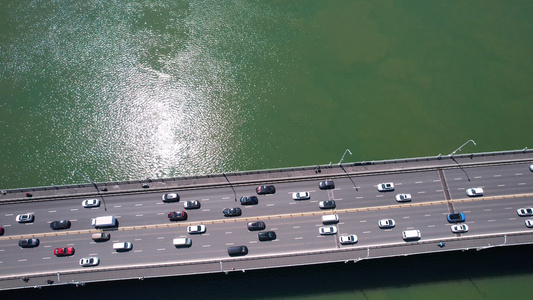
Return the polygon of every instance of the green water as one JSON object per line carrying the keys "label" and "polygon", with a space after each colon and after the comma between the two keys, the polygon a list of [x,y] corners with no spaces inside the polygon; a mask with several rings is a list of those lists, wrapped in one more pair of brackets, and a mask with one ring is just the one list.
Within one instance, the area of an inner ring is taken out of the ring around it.
{"label": "green water", "polygon": [[[72,170],[78,169],[95,181],[156,178],[228,171],[337,163],[347,147],[353,152],[344,162],[448,154],[471,138],[478,144],[465,146],[464,153],[531,148],[533,77],[533,1],[389,1],[321,0],[310,1],[239,0],[233,1],[21,1],[5,0],[0,3],[0,127],[2,136],[0,188],[11,188],[84,182],[81,176],[72,177]],[[423,293],[424,287],[415,287],[413,297],[425,298],[414,293]],[[382,293],[395,293],[385,287]],[[372,299],[384,298],[377,293]]]}

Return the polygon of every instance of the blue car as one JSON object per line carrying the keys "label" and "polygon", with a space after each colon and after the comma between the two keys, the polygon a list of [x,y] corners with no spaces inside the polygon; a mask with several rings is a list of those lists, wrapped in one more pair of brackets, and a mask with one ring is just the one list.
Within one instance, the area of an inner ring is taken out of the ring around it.
{"label": "blue car", "polygon": [[448,214],[447,217],[448,222],[453,223],[464,222],[466,218],[466,217],[464,213],[451,213],[453,214]]}

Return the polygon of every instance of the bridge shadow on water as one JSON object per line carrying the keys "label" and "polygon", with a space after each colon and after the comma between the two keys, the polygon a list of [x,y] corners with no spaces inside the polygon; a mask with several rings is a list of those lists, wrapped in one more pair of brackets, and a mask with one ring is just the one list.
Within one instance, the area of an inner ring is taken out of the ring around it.
{"label": "bridge shadow on water", "polygon": [[[157,278],[141,280],[117,281],[102,283],[89,283],[84,286],[76,287],[72,285],[8,291],[0,292],[1,299],[11,299],[25,297],[36,299],[145,299],[249,299],[301,298],[324,295],[325,300],[330,293],[360,294],[358,298],[367,299],[365,291],[387,288],[402,288],[420,284],[477,279],[481,278],[533,274],[533,261],[531,257],[533,245],[486,249],[481,251],[452,252],[446,253],[371,260],[345,263],[326,264],[298,267],[251,271],[233,271],[226,275],[222,273],[205,275]],[[450,295],[441,295],[439,299],[448,299]],[[480,290],[480,298],[485,298]]]}

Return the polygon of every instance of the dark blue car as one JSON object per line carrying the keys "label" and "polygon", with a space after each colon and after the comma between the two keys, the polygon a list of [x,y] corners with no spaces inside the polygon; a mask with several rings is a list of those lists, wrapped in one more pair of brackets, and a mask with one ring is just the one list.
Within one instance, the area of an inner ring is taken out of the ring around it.
{"label": "dark blue car", "polygon": [[466,217],[464,213],[451,213],[453,214],[448,214],[447,217],[448,222],[453,223],[464,222],[466,218]]}

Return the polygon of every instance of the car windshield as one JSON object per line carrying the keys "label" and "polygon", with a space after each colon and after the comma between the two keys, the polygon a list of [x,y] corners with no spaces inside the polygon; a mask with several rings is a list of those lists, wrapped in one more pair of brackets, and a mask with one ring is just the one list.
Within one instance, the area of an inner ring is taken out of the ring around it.
{"label": "car windshield", "polygon": [[458,214],[452,214],[450,217],[450,219],[455,219],[453,220],[457,219],[460,219],[460,215]]}

